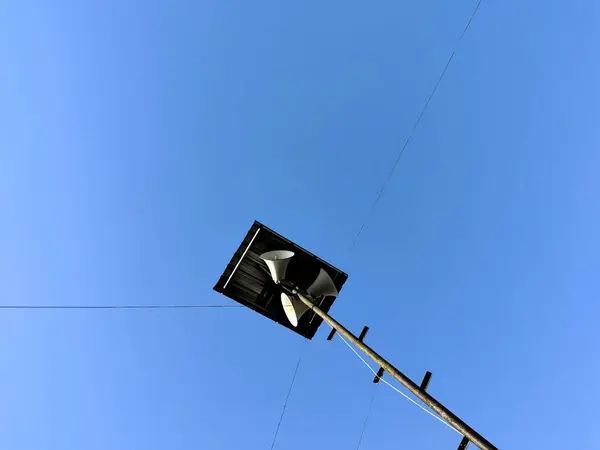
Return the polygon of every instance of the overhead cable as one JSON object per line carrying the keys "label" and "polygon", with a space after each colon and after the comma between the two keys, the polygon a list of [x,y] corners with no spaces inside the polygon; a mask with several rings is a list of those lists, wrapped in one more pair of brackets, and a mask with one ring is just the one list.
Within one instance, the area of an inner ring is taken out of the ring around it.
{"label": "overhead cable", "polygon": [[292,391],[304,351],[306,345],[307,339],[305,338],[301,348],[300,352],[287,393],[284,402],[282,410],[280,416],[271,445],[270,450],[274,449],[277,439],[280,427],[284,417],[289,399]]}
{"label": "overhead cable", "polygon": [[243,305],[231,305],[227,304],[223,305],[204,305],[200,304],[198,305],[0,305],[0,310],[31,310],[35,309],[40,310],[50,310],[54,309],[67,310],[104,310],[127,309],[131,310],[150,309],[189,309],[212,308],[241,308]]}
{"label": "overhead cable", "polygon": [[448,69],[450,64],[454,57],[480,6],[483,0],[479,0],[472,13],[463,31],[434,86],[427,99],[397,157],[392,167],[377,194],[365,218],[352,242],[349,251],[353,248],[357,240],[361,234],[368,220],[373,213],[394,173],[398,164],[414,134],[422,118]]}

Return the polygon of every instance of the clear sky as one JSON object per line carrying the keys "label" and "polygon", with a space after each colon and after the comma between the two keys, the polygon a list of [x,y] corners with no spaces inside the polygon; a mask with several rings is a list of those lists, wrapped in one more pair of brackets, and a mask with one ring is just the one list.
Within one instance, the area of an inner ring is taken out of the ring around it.
{"label": "clear sky", "polygon": [[[477,0],[453,1],[124,1],[3,1],[0,17],[0,304],[228,304],[211,289],[255,218],[346,271],[350,277],[331,313],[356,332],[369,324],[368,342],[416,381],[428,370],[434,372],[429,391],[501,449],[599,449],[600,354],[600,231],[600,69],[597,1],[484,1],[381,200],[351,252],[349,246],[475,6]],[[242,308],[222,310],[132,311],[0,311],[0,447],[4,450],[109,450],[269,449],[302,342],[298,335]],[[307,345],[275,449],[355,449],[372,388],[372,376],[338,339],[327,343],[325,325]],[[361,449],[455,449],[461,438],[385,386],[379,387]]]}

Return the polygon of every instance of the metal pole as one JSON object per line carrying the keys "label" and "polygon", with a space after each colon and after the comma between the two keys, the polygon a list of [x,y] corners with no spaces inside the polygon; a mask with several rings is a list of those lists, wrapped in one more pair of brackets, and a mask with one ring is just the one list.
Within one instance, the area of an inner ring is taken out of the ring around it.
{"label": "metal pole", "polygon": [[464,436],[468,438],[473,444],[483,450],[499,450],[495,446],[488,441],[442,404],[429,394],[368,346],[361,341],[346,328],[311,302],[305,294],[296,296],[333,328],[355,345],[389,373],[393,377],[409,390],[413,394],[425,403],[443,419]]}

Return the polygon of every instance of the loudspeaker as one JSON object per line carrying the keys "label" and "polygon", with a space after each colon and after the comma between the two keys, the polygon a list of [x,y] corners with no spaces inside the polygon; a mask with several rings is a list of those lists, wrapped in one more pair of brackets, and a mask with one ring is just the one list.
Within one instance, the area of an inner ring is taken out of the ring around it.
{"label": "loudspeaker", "polygon": [[271,251],[261,254],[261,259],[263,259],[267,265],[271,274],[272,278],[275,283],[279,284],[280,280],[284,279],[285,277],[287,267],[290,260],[294,255],[294,252],[285,250],[279,250],[275,251]]}
{"label": "loudspeaker", "polygon": [[307,290],[307,291],[312,297],[327,296],[332,296],[337,297],[339,293],[333,281],[329,275],[328,272],[321,268],[319,274],[315,280]]}
{"label": "loudspeaker", "polygon": [[281,293],[281,300],[283,308],[287,318],[294,327],[298,327],[298,322],[304,313],[309,310],[309,307],[300,300],[296,298],[285,293]]}
{"label": "loudspeaker", "polygon": [[[300,319],[310,308],[301,300],[282,292],[281,297],[282,305],[287,318],[294,327],[297,327]],[[338,296],[338,291],[329,275],[324,269],[320,269],[319,275],[307,290],[307,291],[313,299],[322,296]],[[306,299],[301,293],[296,294]]]}

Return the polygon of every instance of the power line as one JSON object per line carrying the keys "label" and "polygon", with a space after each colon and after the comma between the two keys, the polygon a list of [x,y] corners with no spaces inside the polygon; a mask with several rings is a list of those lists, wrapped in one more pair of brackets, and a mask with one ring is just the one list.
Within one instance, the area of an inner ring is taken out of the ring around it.
{"label": "power line", "polygon": [[[416,120],[411,131],[395,161],[388,175],[378,193],[369,211],[352,242],[350,246],[349,251],[353,248],[357,240],[361,234],[368,220],[379,202],[384,191],[392,177],[400,160],[423,116],[430,102],[438,88],[444,76],[470,25],[483,0],[479,0],[468,21],[452,53],[448,59],[435,85]],[[295,368],[290,386],[286,396],[284,404],[270,449],[273,450],[277,439],[278,434],[286,409],[289,398],[294,385],[295,380],[302,357],[306,339],[305,339]],[[453,429],[450,425],[405,394],[394,386],[382,379],[382,381],[425,411],[446,425]],[[374,388],[371,398],[368,410],[358,443],[357,450],[360,448],[373,403],[375,394]],[[363,362],[376,376],[376,373],[366,361],[340,336],[340,337]]]}
{"label": "power line", "polygon": [[[378,192],[364,220],[349,247],[349,252],[351,251],[365,228],[367,222],[372,215],[379,202],[397,167],[417,128],[451,63],[483,0],[479,0],[474,9],[453,50],[426,101],[414,124],[391,169]],[[454,428],[440,417],[423,406],[383,378],[380,378],[380,380],[414,404],[433,417],[458,433]],[[359,450],[361,446],[368,421],[374,401],[377,384],[374,384],[366,416],[361,431],[357,446],[357,450]],[[376,377],[377,373],[365,359],[340,335],[341,339]]]}
{"label": "power line", "polygon": [[243,305],[0,305],[0,310],[73,310],[107,310],[126,309],[130,310],[153,309],[189,309],[212,308],[241,308]]}
{"label": "power line", "polygon": [[270,450],[273,450],[277,440],[278,434],[283,418],[285,414],[287,405],[294,385],[297,374],[302,358],[307,339],[305,338],[301,348],[299,356],[294,370],[293,375],[284,403],[283,407],[276,429],[271,445]]}
{"label": "power line", "polygon": [[479,0],[470,17],[459,39],[445,65],[434,87],[426,101],[395,161],[387,177],[382,185],[363,222],[353,240],[349,250],[353,248],[357,240],[361,234],[368,220],[373,213],[382,196],[382,195],[393,175],[399,162],[403,155],[429,104],[437,90],[466,33],[470,26],[483,0]]}
{"label": "power line", "polygon": [[364,420],[360,436],[357,446],[357,450],[359,450],[363,440],[364,435],[367,425],[369,417],[371,412],[375,397],[377,384],[373,384],[373,387],[365,420]]}

